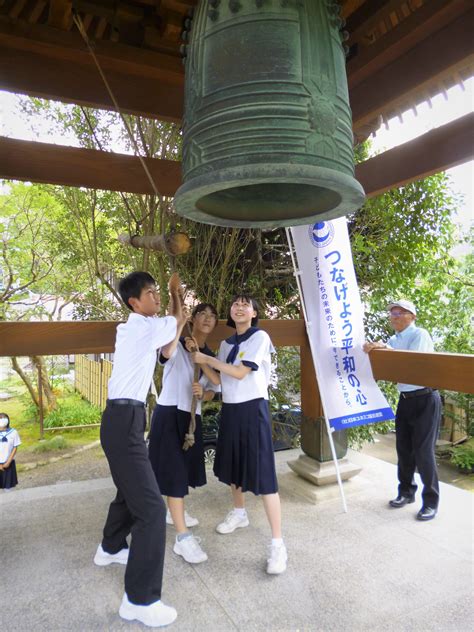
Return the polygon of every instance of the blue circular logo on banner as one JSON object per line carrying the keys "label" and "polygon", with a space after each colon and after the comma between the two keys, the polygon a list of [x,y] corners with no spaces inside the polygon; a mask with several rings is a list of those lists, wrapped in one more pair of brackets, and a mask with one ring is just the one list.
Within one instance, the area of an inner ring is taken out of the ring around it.
{"label": "blue circular logo on banner", "polygon": [[325,247],[331,243],[333,239],[334,235],[334,228],[332,222],[319,222],[309,226],[309,234],[311,242],[315,247],[320,248]]}

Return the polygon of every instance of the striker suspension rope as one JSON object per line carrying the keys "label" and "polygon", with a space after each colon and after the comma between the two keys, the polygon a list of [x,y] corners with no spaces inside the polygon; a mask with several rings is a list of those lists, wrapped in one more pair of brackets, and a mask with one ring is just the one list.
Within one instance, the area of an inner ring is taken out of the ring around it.
{"label": "striker suspension rope", "polygon": [[121,111],[117,101],[96,56],[84,27],[80,16],[77,12],[73,12],[73,19],[92,57],[117,113],[118,113],[127,132],[129,139],[132,144],[136,154],[144,170],[154,192],[158,197],[162,197],[146,164],[144,157],[140,154],[138,146],[130,127]]}

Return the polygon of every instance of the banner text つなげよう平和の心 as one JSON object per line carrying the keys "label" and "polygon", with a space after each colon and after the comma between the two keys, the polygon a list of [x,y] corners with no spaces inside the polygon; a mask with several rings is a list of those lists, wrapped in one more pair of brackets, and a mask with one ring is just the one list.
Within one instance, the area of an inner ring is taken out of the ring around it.
{"label": "banner text \u3064\u306a\u3052\u3088\u3046\u5e73\u548c\u306e\u5fc3", "polygon": [[361,349],[364,342],[363,311],[354,270],[346,219],[342,217],[335,220],[321,222],[290,228],[300,274],[300,282],[306,313],[308,334],[310,338],[312,353],[325,412],[331,426],[336,430],[392,419],[395,415],[374,380],[368,355]]}

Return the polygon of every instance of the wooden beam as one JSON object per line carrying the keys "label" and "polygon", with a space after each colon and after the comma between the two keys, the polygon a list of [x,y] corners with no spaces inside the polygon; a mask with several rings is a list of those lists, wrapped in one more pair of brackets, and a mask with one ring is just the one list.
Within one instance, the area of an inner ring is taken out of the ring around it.
{"label": "wooden beam", "polygon": [[[110,190],[141,194],[153,194],[153,189],[138,158],[128,155],[82,148],[76,148],[0,137],[0,178],[52,184]],[[181,182],[181,162],[146,158],[145,162],[160,193],[165,196],[173,196]]]}
{"label": "wooden beam", "polygon": [[[152,195],[153,189],[139,160],[133,156],[80,148],[75,148],[0,137],[0,178],[28,181]],[[474,157],[474,114],[471,113],[408,142],[357,165],[355,171],[355,176],[361,183],[369,198],[391,189],[466,162]],[[181,183],[181,162],[146,158],[147,165],[161,195],[173,196]]]}
{"label": "wooden beam", "polygon": [[[111,353],[114,349],[117,322],[107,321],[22,322],[8,322],[0,321],[0,356],[22,356],[39,355],[82,354]],[[260,320],[260,327],[269,333],[274,343],[279,346],[299,346],[305,342],[305,326],[303,320]],[[225,325],[226,320],[221,320],[208,339],[208,343],[211,348],[217,348],[220,341],[236,332]]]}
{"label": "wooden beam", "polygon": [[473,159],[474,155],[474,113],[470,113],[445,125],[424,134],[415,139],[376,156],[356,166],[356,177],[365,189],[367,197],[373,197],[391,189],[445,170]]}
{"label": "wooden beam", "polygon": [[[76,321],[74,322],[0,322],[0,356],[14,356],[113,353],[117,322],[98,322]],[[470,355],[388,350],[375,350],[370,353],[370,360],[375,378],[389,381],[411,383],[469,393],[474,393],[474,356]],[[275,346],[301,346],[308,352],[304,320],[261,320],[260,327],[268,332]],[[219,342],[234,331],[227,327],[222,319],[209,339],[210,348],[216,348]],[[311,389],[312,380],[306,375],[301,381]],[[314,407],[314,412],[317,417],[318,411]]]}
{"label": "wooden beam", "polygon": [[468,65],[474,64],[473,43],[472,33],[474,21],[474,9],[471,10],[452,22],[432,36],[422,41],[398,58],[371,74],[364,80],[349,89],[354,128],[368,124],[381,113],[388,117],[393,111],[406,109],[425,91],[434,90],[435,86],[445,78]]}
{"label": "wooden beam", "polygon": [[[91,55],[77,32],[67,32],[49,27],[16,22],[0,17],[0,89],[35,96],[109,110],[113,110],[114,106]],[[94,45],[94,51],[120,108],[124,112],[167,121],[181,121],[183,110],[184,73],[180,57],[144,50],[107,41],[96,41]]]}
{"label": "wooden beam", "polygon": [[412,351],[384,350],[373,350],[369,354],[374,377],[379,380],[417,384],[434,388],[439,388],[461,392],[474,394],[474,355],[443,353],[424,353]]}

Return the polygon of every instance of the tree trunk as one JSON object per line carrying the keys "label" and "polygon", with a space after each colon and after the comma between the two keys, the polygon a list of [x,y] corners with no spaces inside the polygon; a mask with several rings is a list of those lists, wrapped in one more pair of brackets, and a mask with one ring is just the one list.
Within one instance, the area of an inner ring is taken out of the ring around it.
{"label": "tree trunk", "polygon": [[41,375],[42,389],[45,397],[47,401],[47,405],[46,407],[48,412],[56,408],[57,403],[55,394],[53,392],[49,379],[43,357],[41,356],[32,356],[32,360],[38,371]]}
{"label": "tree trunk", "polygon": [[12,367],[17,373],[20,377],[24,383],[30,394],[32,401],[39,412],[39,401],[37,393],[30,379],[23,371],[20,366],[16,357],[11,357],[11,363]]}

